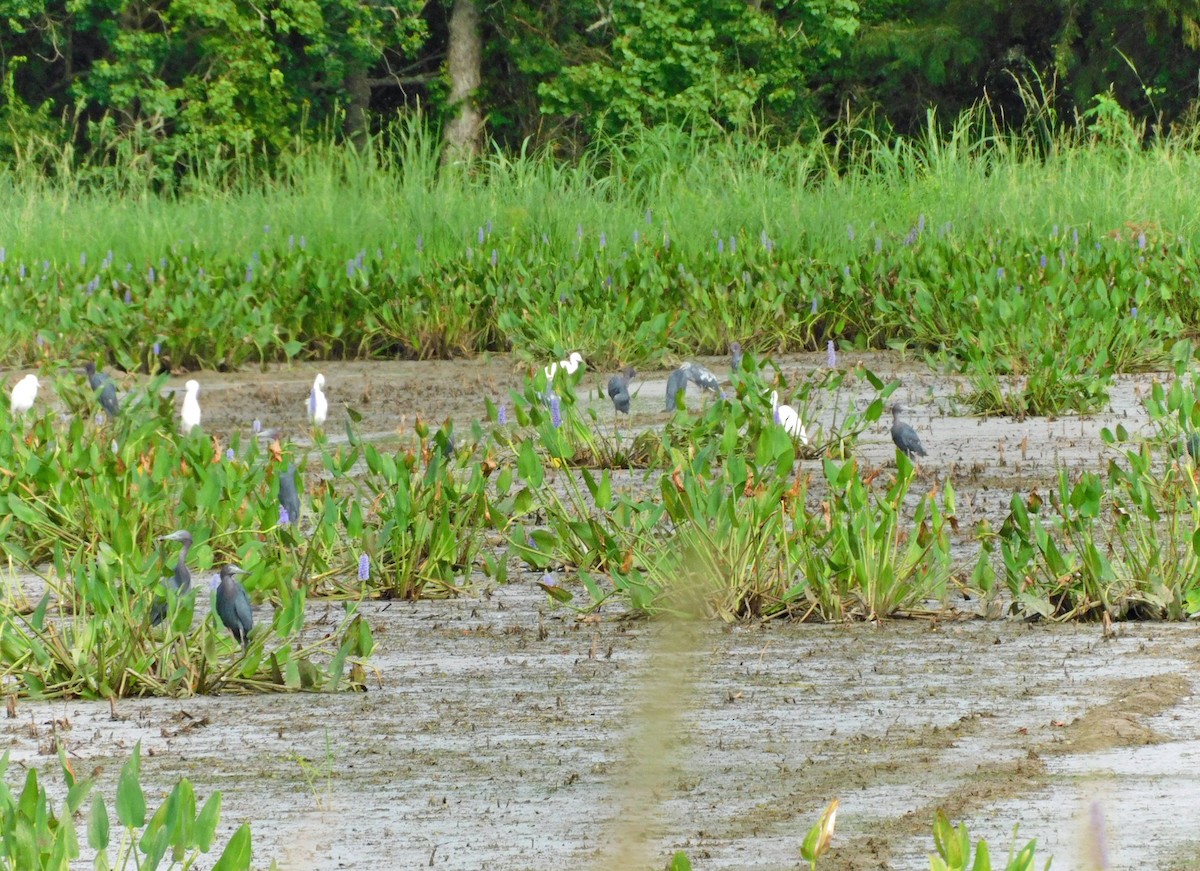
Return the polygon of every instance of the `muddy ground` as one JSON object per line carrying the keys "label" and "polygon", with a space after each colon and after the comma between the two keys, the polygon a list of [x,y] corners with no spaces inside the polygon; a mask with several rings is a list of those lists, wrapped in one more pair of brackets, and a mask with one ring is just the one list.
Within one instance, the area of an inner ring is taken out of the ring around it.
{"label": "muddy ground", "polygon": [[[679,848],[701,869],[795,869],[802,836],[831,798],[842,801],[833,849],[818,867],[829,869],[927,869],[932,815],[940,806],[1003,854],[1015,824],[1063,869],[1087,868],[1087,820],[1096,801],[1106,820],[1108,860],[1114,868],[1200,868],[1200,835],[1182,811],[1199,802],[1200,706],[1191,687],[1200,647],[1192,624],[1121,624],[1107,641],[1096,624],[1048,626],[972,618],[970,602],[950,618],[867,625],[683,625],[622,620],[619,606],[585,618],[552,605],[528,576],[454,601],[365,603],[378,646],[368,693],[121,701],[112,713],[107,703],[22,703],[0,737],[18,765],[51,767],[54,740],[62,742],[83,771],[99,765],[107,796],[131,746],[143,742],[143,780],[156,798],[185,774],[202,794],[223,790],[225,833],[245,819],[252,824],[259,868],[275,859],[284,869],[444,869],[659,868]],[[956,397],[964,386],[890,355],[873,355],[867,365],[904,382],[898,395],[931,452],[921,471],[931,486],[950,476],[958,493],[964,555],[976,520],[1001,521],[1011,493],[1046,486],[1059,466],[1100,469],[1109,457],[1097,438],[1101,426],[1146,424],[1138,398],[1150,378],[1123,379],[1104,415],[1021,421],[969,417]],[[333,419],[346,403],[365,414],[362,430],[380,438],[411,426],[415,415],[463,424],[482,415],[482,394],[498,398],[519,382],[518,365],[500,357],[489,361],[324,365]],[[205,427],[221,435],[259,420],[305,438],[304,402],[315,368],[300,366],[266,372],[200,373]],[[665,371],[637,379],[633,426],[660,426]],[[881,423],[860,442],[864,464],[894,463],[886,425]],[[815,358],[789,358],[789,374],[818,365]]]}

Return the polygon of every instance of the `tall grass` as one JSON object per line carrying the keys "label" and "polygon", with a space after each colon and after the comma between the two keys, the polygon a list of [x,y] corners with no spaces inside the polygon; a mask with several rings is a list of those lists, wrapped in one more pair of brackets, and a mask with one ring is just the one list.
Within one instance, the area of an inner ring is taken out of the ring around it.
{"label": "tall grass", "polygon": [[643,130],[600,144],[571,164],[540,153],[491,153],[469,171],[439,167],[437,139],[420,119],[404,121],[360,150],[327,142],[299,143],[269,174],[251,173],[249,161],[198,168],[173,193],[155,193],[137,162],[98,170],[73,163],[73,155],[40,152],[33,143],[22,161],[0,170],[0,247],[29,262],[76,262],[82,253],[98,259],[111,249],[117,262],[148,263],[176,244],[241,259],[295,234],[328,256],[351,257],[359,250],[395,250],[417,256],[418,236],[428,254],[461,253],[486,223],[508,245],[546,238],[565,257],[573,253],[579,228],[592,241],[603,231],[612,244],[666,235],[687,253],[713,247],[715,236],[757,239],[763,231],[778,245],[833,257],[853,249],[848,228],[862,238],[904,236],[923,214],[930,228],[950,227],[962,241],[1013,225],[1047,233],[1054,225],[1115,229],[1129,222],[1155,224],[1195,242],[1200,225],[1191,194],[1200,181],[1200,157],[1189,134],[1163,138],[1144,148],[1136,134],[996,133],[984,111],[974,111],[940,126],[931,114],[927,135],[918,139],[886,139],[850,125],[832,129],[823,140],[773,148],[748,138],[697,136],[671,129]]}

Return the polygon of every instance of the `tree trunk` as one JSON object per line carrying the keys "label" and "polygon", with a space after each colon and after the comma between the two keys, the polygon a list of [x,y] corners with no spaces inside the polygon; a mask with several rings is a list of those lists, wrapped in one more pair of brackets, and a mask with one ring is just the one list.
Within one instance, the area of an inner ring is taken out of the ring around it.
{"label": "tree trunk", "polygon": [[443,162],[450,163],[467,160],[479,152],[483,127],[483,116],[475,100],[475,95],[481,85],[482,39],[479,8],[475,0],[455,0],[449,22],[448,68],[451,86],[448,102],[449,112],[453,115],[444,128],[444,143]]}
{"label": "tree trunk", "polygon": [[371,94],[371,87],[363,70],[359,69],[347,74],[345,84],[349,98],[345,120],[346,132],[352,142],[361,148],[366,142],[369,131],[368,111]]}

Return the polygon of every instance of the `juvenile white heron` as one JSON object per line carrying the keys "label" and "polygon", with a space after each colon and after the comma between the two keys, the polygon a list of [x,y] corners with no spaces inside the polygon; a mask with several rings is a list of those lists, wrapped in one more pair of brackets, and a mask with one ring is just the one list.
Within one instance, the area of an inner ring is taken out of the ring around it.
{"label": "juvenile white heron", "polygon": [[322,389],[326,383],[323,374],[318,373],[314,379],[307,406],[309,417],[314,426],[322,427],[327,417],[328,407],[327,400]]}
{"label": "juvenile white heron", "polygon": [[190,434],[193,428],[199,425],[201,421],[201,411],[198,401],[198,395],[200,387],[196,380],[192,379],[186,382],[185,386],[186,390],[181,411],[182,432],[186,435]]}
{"label": "juvenile white heron", "polygon": [[779,405],[777,392],[773,390],[771,394],[771,399],[773,414],[775,421],[780,424],[788,435],[799,439],[804,446],[809,444],[806,430],[797,411],[788,404]]}
{"label": "juvenile white heron", "polygon": [[20,416],[31,409],[36,398],[40,384],[35,374],[28,374],[15,385],[11,393],[11,409],[14,416]]}
{"label": "juvenile white heron", "polygon": [[568,375],[573,375],[579,367],[584,365],[584,360],[580,352],[576,351],[570,354],[568,358],[548,365],[544,369],[548,381],[552,382],[560,368]]}

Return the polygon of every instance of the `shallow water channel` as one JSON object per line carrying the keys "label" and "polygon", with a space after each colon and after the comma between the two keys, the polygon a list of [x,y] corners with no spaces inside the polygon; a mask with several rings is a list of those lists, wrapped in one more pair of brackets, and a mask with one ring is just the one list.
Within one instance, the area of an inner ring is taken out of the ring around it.
{"label": "shallow water channel", "polygon": [[[847,625],[757,623],[729,626],[626,620],[615,604],[587,618],[553,605],[527,575],[503,587],[484,587],[456,600],[363,604],[377,643],[368,693],[120,701],[21,703],[0,734],[16,764],[53,769],[55,741],[63,743],[79,771],[101,766],[101,789],[111,798],[121,763],[141,740],[143,781],[153,806],[180,775],[191,778],[200,796],[221,789],[225,837],[244,819],[252,823],[257,868],[275,859],[283,869],[444,869],[663,868],[673,850],[684,849],[698,869],[798,868],[800,840],[832,797],[841,801],[833,847],[821,869],[927,869],[932,813],[941,807],[1004,855],[1015,824],[1063,869],[1085,868],[1087,821],[1095,801],[1105,817],[1110,867],[1194,868],[1200,865],[1200,835],[1179,811],[1199,806],[1200,710],[1192,685],[1200,650],[1193,624],[1124,623],[1106,640],[1097,624],[1050,626],[972,618],[969,606],[942,619]],[[961,385],[883,354],[867,361],[877,373],[903,378],[900,394],[931,455],[921,468],[932,486],[951,475],[958,494],[964,554],[977,519],[1000,523],[1011,492],[1045,485],[1059,464],[1098,469],[1108,459],[1096,433],[1119,420],[1135,430],[1145,419],[1136,395],[1150,379],[1120,381],[1108,412],[1094,417],[1020,421],[964,417],[954,398]],[[422,417],[465,424],[520,377],[510,359],[456,363],[324,365],[333,419],[345,402],[366,414],[362,430],[382,438]],[[218,433],[248,427],[253,418],[303,434],[303,405],[314,367],[200,376],[206,427]],[[634,426],[660,422],[664,371],[635,380]],[[860,444],[863,463],[887,464],[894,454],[882,421]],[[338,605],[310,604],[311,623],[337,619]],[[815,364],[816,357],[788,360],[797,371]]]}

